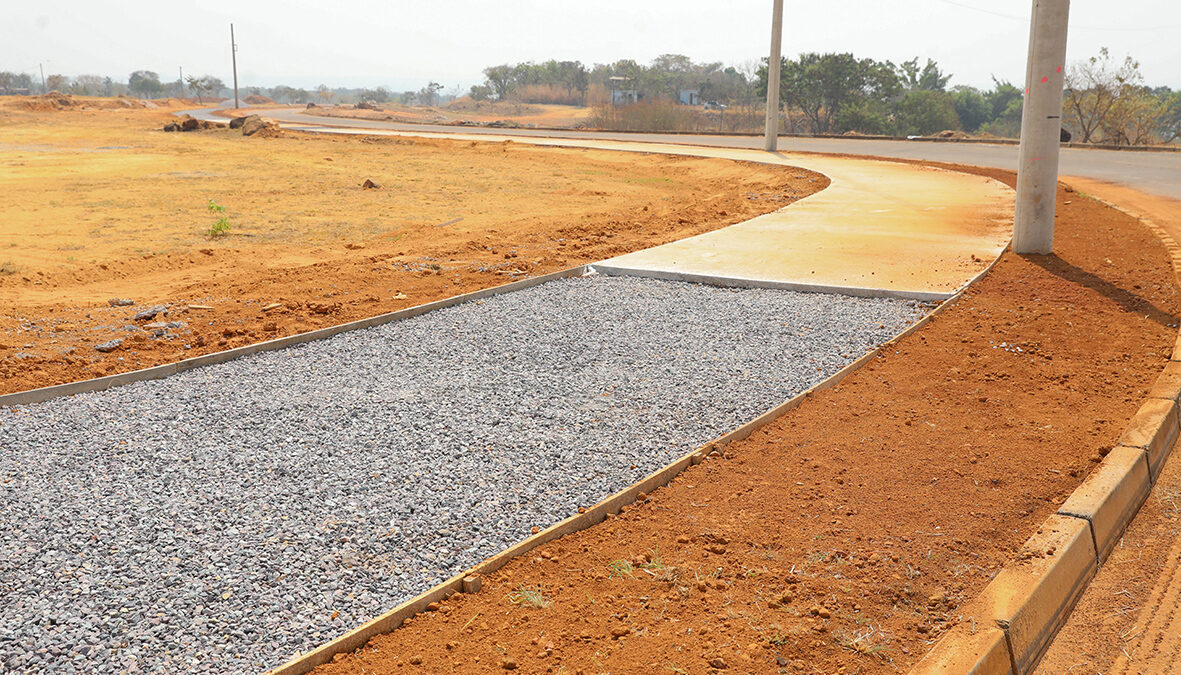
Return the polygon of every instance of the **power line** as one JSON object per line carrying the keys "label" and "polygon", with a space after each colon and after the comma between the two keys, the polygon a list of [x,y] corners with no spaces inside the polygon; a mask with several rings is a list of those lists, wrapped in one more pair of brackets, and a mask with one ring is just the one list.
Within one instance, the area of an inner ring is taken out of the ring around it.
{"label": "power line", "polygon": [[[1119,27],[1078,25],[1072,24],[1070,28],[1074,30],[1089,30],[1111,32],[1134,32],[1181,29],[1181,24],[1164,25],[1137,27]],[[1002,18],[1024,22],[1029,22],[1029,17],[1008,14],[987,9],[952,0],[938,0],[946,4]]]}

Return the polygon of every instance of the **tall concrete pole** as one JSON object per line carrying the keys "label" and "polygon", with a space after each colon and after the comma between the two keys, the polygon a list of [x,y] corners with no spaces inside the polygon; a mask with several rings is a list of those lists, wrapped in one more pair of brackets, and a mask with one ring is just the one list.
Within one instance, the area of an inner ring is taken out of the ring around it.
{"label": "tall concrete pole", "polygon": [[237,49],[236,42],[234,38],[234,30],[232,22],[230,26],[231,30],[232,56],[234,89],[235,109],[239,108],[238,81],[236,67],[236,53]]}
{"label": "tall concrete pole", "polygon": [[1033,0],[1019,159],[1013,246],[1014,252],[1021,254],[1048,254],[1053,252],[1054,218],[1059,159],[1062,101],[1070,0]]}
{"label": "tall concrete pole", "polygon": [[765,141],[765,150],[773,152],[777,150],[777,144],[779,113],[779,95],[780,83],[783,0],[773,0],[773,11],[770,54],[768,65],[767,99],[766,106]]}

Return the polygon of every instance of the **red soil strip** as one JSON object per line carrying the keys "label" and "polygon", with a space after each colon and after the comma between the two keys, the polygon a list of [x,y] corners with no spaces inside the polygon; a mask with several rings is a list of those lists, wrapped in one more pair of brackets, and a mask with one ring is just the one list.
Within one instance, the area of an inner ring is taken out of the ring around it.
{"label": "red soil strip", "polygon": [[[1058,256],[1028,258],[1006,253],[995,269],[952,308],[853,375],[711,460],[701,463],[615,518],[541,547],[487,578],[480,594],[457,596],[364,647],[316,670],[320,675],[401,672],[471,672],[502,668],[528,672],[617,673],[785,672],[800,673],[896,672],[914,664],[955,621],[958,607],[978,592],[1113,445],[1172,350],[1181,303],[1164,246],[1139,222],[1078,194],[1059,191]],[[1009,172],[964,168],[969,171],[1014,182]],[[528,604],[536,589],[541,608]]]}

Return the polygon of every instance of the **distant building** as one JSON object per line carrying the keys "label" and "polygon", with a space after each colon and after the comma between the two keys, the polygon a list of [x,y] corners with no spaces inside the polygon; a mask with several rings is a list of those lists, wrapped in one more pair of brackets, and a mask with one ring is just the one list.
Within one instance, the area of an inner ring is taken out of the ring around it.
{"label": "distant building", "polygon": [[699,90],[695,89],[680,89],[678,97],[679,104],[694,106],[701,104]]}
{"label": "distant building", "polygon": [[638,90],[634,88],[633,78],[617,76],[609,77],[609,84],[611,88],[611,105],[625,105],[636,103],[640,98]]}

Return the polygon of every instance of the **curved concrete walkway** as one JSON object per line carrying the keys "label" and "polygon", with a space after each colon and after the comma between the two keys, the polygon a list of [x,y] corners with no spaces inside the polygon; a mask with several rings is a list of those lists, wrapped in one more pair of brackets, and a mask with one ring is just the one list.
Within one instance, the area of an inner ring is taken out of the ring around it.
{"label": "curved concrete walkway", "polygon": [[705,234],[604,261],[595,267],[604,272],[735,285],[931,300],[943,300],[968,283],[1005,249],[1011,232],[1013,191],[998,181],[951,171],[879,160],[786,153],[767,153],[760,150],[585,138],[559,138],[510,134],[439,132],[350,126],[353,120],[337,120],[342,126],[315,126],[291,123],[293,110],[257,110],[266,117],[277,117],[287,129],[324,133],[425,137],[487,142],[505,142],[728,159],[799,167],[825,174],[831,181],[829,188],[773,213]]}
{"label": "curved concrete walkway", "polygon": [[[828,138],[780,137],[779,146],[783,151],[844,154],[966,164],[1016,170],[1018,163],[1017,145],[978,143],[935,142],[869,139],[853,137]],[[1061,151],[1060,173],[1064,176],[1077,176],[1121,185],[1174,199],[1181,199],[1181,152],[1143,152],[1064,147]],[[464,130],[474,134],[510,134],[517,137],[548,137],[587,138],[757,149],[762,147],[762,137],[752,136],[618,132],[527,129],[502,130],[476,127]],[[410,131],[455,132],[457,126],[398,123],[378,120],[350,120],[305,114],[304,109],[260,107],[249,112],[263,114],[282,123],[297,126],[315,125]],[[224,121],[212,108],[188,111],[197,118]]]}

